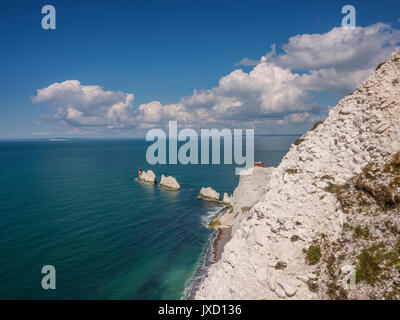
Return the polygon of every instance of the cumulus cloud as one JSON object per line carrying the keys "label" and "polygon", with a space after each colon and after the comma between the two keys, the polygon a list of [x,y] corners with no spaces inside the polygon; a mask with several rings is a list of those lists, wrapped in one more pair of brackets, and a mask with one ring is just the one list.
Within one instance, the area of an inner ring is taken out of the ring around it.
{"label": "cumulus cloud", "polygon": [[289,39],[289,43],[282,45],[283,53],[278,55],[275,54],[269,57],[271,61],[280,66],[292,69],[310,70],[314,70],[334,68],[339,71],[357,70],[375,66],[394,51],[400,40],[400,31],[393,29],[387,24],[379,23],[367,27],[345,28],[334,28],[330,31],[324,34],[311,34],[297,35]]}
{"label": "cumulus cloud", "polygon": [[352,90],[372,72],[378,64],[388,59],[392,53],[400,49],[400,30],[394,29],[386,24],[378,23],[367,27],[345,28],[334,28],[325,34],[311,34],[297,35],[289,39],[288,43],[282,46],[283,53],[276,54],[275,46],[267,55],[267,60],[279,66],[293,70],[301,70],[307,72],[298,78],[299,85],[304,89],[319,91],[328,90],[343,94]]}
{"label": "cumulus cloud", "polygon": [[46,119],[56,119],[65,121],[72,125],[81,126],[101,126],[118,127],[125,126],[131,120],[133,113],[133,105],[134,95],[111,91],[104,91],[102,87],[95,85],[83,85],[77,80],[68,80],[61,83],[54,83],[46,88],[37,90],[37,95],[31,97],[33,103],[43,103],[51,107],[55,113]]}
{"label": "cumulus cloud", "polygon": [[321,106],[313,99],[312,91],[330,91],[340,93],[348,93],[373,72],[377,64],[385,60],[394,52],[399,49],[400,31],[380,22],[369,27],[345,28],[334,28],[325,34],[307,34],[294,36],[282,46],[279,54],[275,43],[270,50],[259,62],[246,58],[238,64],[249,66],[255,64],[251,71],[245,72],[241,69],[235,70],[220,79],[216,87],[206,90],[194,90],[193,94],[182,98],[176,103],[163,105],[160,101],[153,101],[137,106],[133,106],[134,94],[103,90],[101,86],[81,84],[78,80],[68,80],[39,90],[32,98],[33,103],[45,103],[53,109],[53,113],[44,118],[48,120],[56,120],[73,127],[89,128],[122,129],[130,128],[143,129],[166,125],[169,120],[175,120],[186,126],[263,126],[273,124],[282,125],[302,123],[314,121],[320,117]]}

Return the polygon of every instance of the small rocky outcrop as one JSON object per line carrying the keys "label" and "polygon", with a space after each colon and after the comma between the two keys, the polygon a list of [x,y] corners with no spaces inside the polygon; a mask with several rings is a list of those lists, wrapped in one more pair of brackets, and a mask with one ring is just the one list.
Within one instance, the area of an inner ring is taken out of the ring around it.
{"label": "small rocky outcrop", "polygon": [[220,194],[210,187],[203,187],[200,191],[198,198],[203,200],[219,202]]}
{"label": "small rocky outcrop", "polygon": [[180,190],[180,185],[174,177],[170,176],[166,176],[162,175],[160,183],[160,187],[166,188],[167,189],[176,191]]}
{"label": "small rocky outcrop", "polygon": [[223,198],[222,203],[223,205],[229,207],[233,207],[233,196],[230,196],[226,193],[225,192]]}
{"label": "small rocky outcrop", "polygon": [[156,177],[155,173],[151,170],[148,170],[143,172],[139,178],[138,176],[138,181],[152,184],[156,184]]}

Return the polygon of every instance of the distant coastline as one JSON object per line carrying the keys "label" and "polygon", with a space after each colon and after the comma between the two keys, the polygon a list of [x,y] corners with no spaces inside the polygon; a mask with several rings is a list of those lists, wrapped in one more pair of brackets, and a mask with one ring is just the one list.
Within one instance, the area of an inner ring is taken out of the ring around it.
{"label": "distant coastline", "polygon": [[[145,137],[117,137],[119,138],[103,137],[98,138],[90,137],[86,137],[81,138],[75,137],[45,137],[37,138],[33,137],[9,138],[3,137],[5,138],[0,138],[0,142],[16,142],[21,141],[25,142],[32,141],[116,141],[137,140],[141,140],[141,141],[145,140]],[[296,136],[300,137],[305,133],[300,133],[298,134],[255,134],[254,137],[292,137]]]}

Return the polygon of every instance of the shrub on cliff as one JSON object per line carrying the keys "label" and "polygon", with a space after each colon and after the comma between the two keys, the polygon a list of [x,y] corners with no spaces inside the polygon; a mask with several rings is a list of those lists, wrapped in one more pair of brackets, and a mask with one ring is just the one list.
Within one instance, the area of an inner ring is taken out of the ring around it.
{"label": "shrub on cliff", "polygon": [[300,145],[303,141],[304,143],[304,139],[302,138],[297,139],[294,143],[296,146]]}
{"label": "shrub on cliff", "polygon": [[321,257],[321,250],[320,246],[316,245],[311,245],[306,252],[306,258],[307,262],[311,265],[314,265],[318,263]]}
{"label": "shrub on cliff", "polygon": [[383,62],[379,64],[378,65],[376,68],[376,71],[380,69],[384,64],[386,62]]}
{"label": "shrub on cliff", "polygon": [[310,131],[313,131],[317,129],[319,125],[323,124],[323,121],[319,121],[315,123]]}

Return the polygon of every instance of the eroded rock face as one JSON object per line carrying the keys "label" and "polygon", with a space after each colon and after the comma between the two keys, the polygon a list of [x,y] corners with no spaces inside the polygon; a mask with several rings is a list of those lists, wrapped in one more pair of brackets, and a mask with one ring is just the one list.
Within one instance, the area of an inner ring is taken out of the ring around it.
{"label": "eroded rock face", "polygon": [[271,167],[266,168],[262,167],[254,167],[251,174],[245,175],[240,176],[238,185],[235,189],[233,193],[233,213],[236,217],[233,227],[235,232],[241,220],[249,214],[250,210],[254,204],[258,202],[264,194],[268,191],[270,187],[268,183],[275,169]]}
{"label": "eroded rock face", "polygon": [[231,207],[233,206],[233,196],[230,196],[226,193],[224,193],[223,199],[222,201],[224,205]]}
{"label": "eroded rock face", "polygon": [[153,171],[151,170],[147,170],[149,171],[144,171],[138,179],[139,181],[149,183],[154,184],[158,181],[156,181],[156,177]]}
{"label": "eroded rock face", "polygon": [[180,185],[174,177],[170,176],[166,176],[162,175],[160,183],[160,186],[169,189],[176,190],[180,190]]}
{"label": "eroded rock face", "polygon": [[[295,143],[276,169],[271,169],[264,181],[263,192],[256,196],[257,191],[250,183],[245,187],[245,177],[241,177],[239,185],[234,194],[234,206],[238,219],[235,219],[232,237],[225,247],[221,259],[210,268],[208,274],[196,294],[196,299],[316,299],[327,298],[321,289],[320,262],[314,265],[308,265],[303,250],[309,248],[313,242],[323,234],[325,239],[331,243],[340,243],[347,218],[336,195],[338,185],[343,185],[353,177],[361,173],[370,162],[384,162],[400,150],[400,53],[396,53],[371,76],[350,95],[343,98],[336,107],[331,109],[326,120]],[[279,260],[285,268],[275,268]],[[246,202],[250,197],[256,203]],[[239,187],[243,179],[243,188]]]}
{"label": "eroded rock face", "polygon": [[212,201],[219,201],[220,195],[219,193],[214,190],[210,187],[203,187],[200,191],[199,196],[198,196],[200,199]]}

